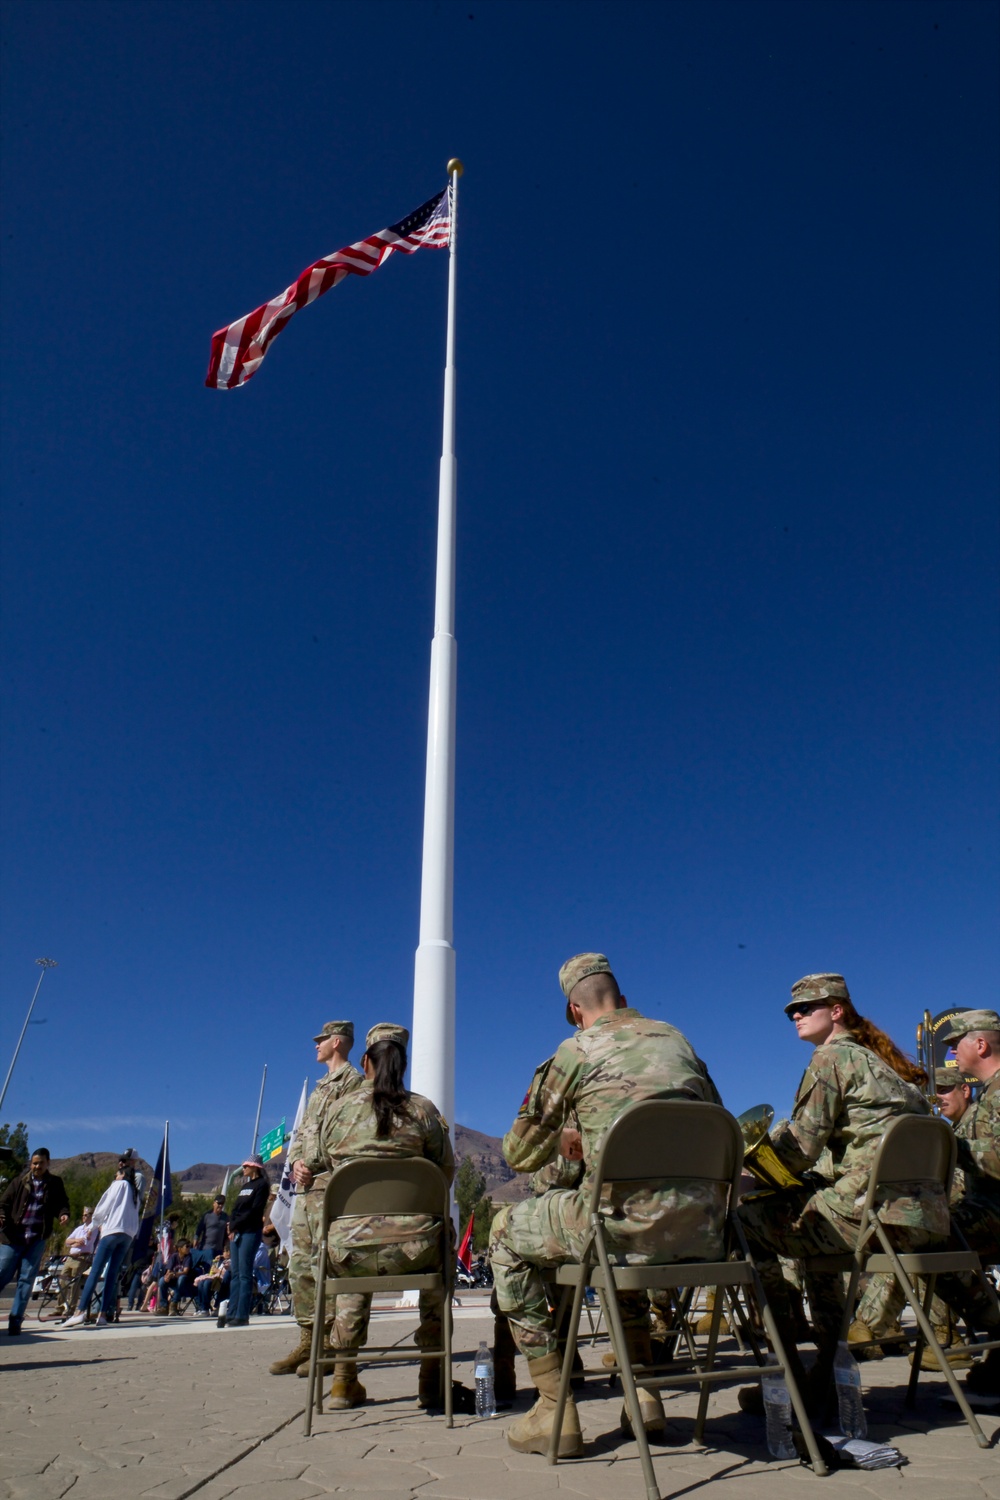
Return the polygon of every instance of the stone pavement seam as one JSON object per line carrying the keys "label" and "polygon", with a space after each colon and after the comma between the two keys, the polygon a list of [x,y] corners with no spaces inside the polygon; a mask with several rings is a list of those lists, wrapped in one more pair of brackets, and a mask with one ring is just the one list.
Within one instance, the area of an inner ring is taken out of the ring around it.
{"label": "stone pavement seam", "polygon": [[260,1447],[295,1421],[304,1418],[304,1407],[283,1420],[272,1430],[262,1435],[237,1454],[214,1470],[200,1479],[193,1485],[174,1497],[174,1500],[187,1500],[225,1472],[244,1460]]}

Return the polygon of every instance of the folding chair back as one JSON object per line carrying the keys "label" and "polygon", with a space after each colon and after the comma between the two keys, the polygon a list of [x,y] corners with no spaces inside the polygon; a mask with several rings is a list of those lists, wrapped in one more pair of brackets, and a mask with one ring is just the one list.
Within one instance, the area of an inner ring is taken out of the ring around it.
{"label": "folding chair back", "polygon": [[325,1191],[324,1216],[327,1224],[338,1218],[379,1214],[407,1215],[426,1214],[446,1219],[450,1216],[450,1189],[439,1167],[424,1158],[362,1157],[344,1164],[332,1174]]}
{"label": "folding chair back", "polygon": [[709,1181],[725,1184],[734,1192],[742,1170],[743,1138],[736,1120],[719,1106],[694,1100],[647,1100],[630,1106],[613,1122],[602,1143],[596,1168],[593,1207],[599,1202],[602,1184],[613,1181],[679,1179]]}
{"label": "folding chair back", "polygon": [[882,1194],[880,1190],[891,1184],[922,1180],[939,1185],[948,1197],[954,1172],[957,1150],[953,1129],[946,1120],[930,1116],[907,1115],[899,1117],[892,1122],[880,1142],[872,1165],[865,1208],[867,1213],[873,1210]]}

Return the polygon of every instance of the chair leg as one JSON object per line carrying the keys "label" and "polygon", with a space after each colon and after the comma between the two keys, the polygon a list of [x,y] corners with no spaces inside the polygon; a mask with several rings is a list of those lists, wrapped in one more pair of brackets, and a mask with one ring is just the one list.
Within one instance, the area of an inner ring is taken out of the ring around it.
{"label": "chair leg", "polygon": [[779,1333],[771,1308],[758,1284],[756,1289],[764,1326],[777,1360],[783,1367],[793,1409],[808,1450],[814,1473],[819,1477],[827,1477],[830,1472],[820,1453],[809,1417],[800,1391],[799,1384],[789,1363],[789,1357]]}
{"label": "chair leg", "polygon": [[311,1435],[314,1404],[317,1412],[322,1413],[322,1373],[316,1368],[323,1346],[324,1333],[325,1293],[325,1257],[321,1255],[318,1270],[316,1296],[310,1353],[304,1433],[307,1437]]}
{"label": "chair leg", "polygon": [[443,1331],[444,1359],[444,1400],[446,1427],[453,1428],[452,1334],[453,1330],[452,1305],[452,1288],[446,1284],[443,1295],[445,1303],[442,1327]]}
{"label": "chair leg", "polygon": [[[876,1230],[883,1249],[891,1261],[896,1280],[915,1314],[920,1331],[934,1354],[946,1381],[979,1447],[987,1449],[990,1445],[967,1401],[965,1394],[939,1344],[927,1314],[916,1295],[897,1255],[881,1225],[877,1221]],[[929,1279],[929,1288],[932,1292],[936,1279],[933,1275]],[[920,1359],[915,1351],[914,1369]]]}
{"label": "chair leg", "polygon": [[[709,1332],[705,1364],[705,1374],[714,1368],[715,1355],[725,1298],[722,1288],[716,1285],[711,1325]],[[711,1389],[711,1384],[707,1380],[702,1382],[694,1430],[694,1439],[697,1444],[702,1443]]]}
{"label": "chair leg", "polygon": [[559,1392],[553,1422],[547,1459],[548,1465],[555,1465],[558,1460],[558,1451],[566,1405],[569,1395],[573,1361],[577,1348],[579,1323],[586,1286],[586,1281],[592,1262],[586,1259],[582,1262],[580,1280],[575,1287],[560,1375]]}
{"label": "chair leg", "polygon": [[605,1278],[606,1286],[601,1295],[620,1368],[626,1403],[632,1419],[631,1425],[639,1451],[648,1500],[661,1500],[653,1467],[646,1431],[640,1415],[640,1406],[623,1326],[613,1273],[602,1237],[599,1232],[595,1237],[597,1253]]}
{"label": "chair leg", "polygon": [[[915,1348],[913,1352],[911,1369],[904,1404],[905,1408],[911,1409],[915,1406],[918,1381],[922,1366],[922,1358],[925,1345],[923,1334],[918,1323]],[[931,1276],[925,1280],[925,1292],[923,1304],[925,1315],[929,1315],[931,1309],[937,1276]]]}

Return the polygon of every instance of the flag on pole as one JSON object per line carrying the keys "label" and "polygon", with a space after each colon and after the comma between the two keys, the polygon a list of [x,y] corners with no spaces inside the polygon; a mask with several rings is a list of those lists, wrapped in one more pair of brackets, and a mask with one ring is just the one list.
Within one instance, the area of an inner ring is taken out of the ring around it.
{"label": "flag on pole", "polygon": [[290,1243],[294,1190],[290,1166],[296,1133],[300,1126],[305,1112],[308,1095],[308,1079],[304,1083],[293,1126],[292,1137],[287,1158],[270,1216],[272,1224],[278,1233],[283,1250],[289,1251]]}
{"label": "flag on pole", "polygon": [[470,1217],[457,1252],[457,1260],[466,1272],[471,1272],[471,1249],[474,1224],[474,1210]]}
{"label": "flag on pole", "polygon": [[270,344],[297,311],[317,299],[350,274],[366,276],[383,264],[395,250],[410,255],[420,248],[448,248],[451,219],[448,187],[400,221],[354,244],[341,249],[307,267],[283,293],[213,335],[206,387],[228,389],[241,386],[255,374]]}
{"label": "flag on pole", "polygon": [[172,1187],[169,1160],[168,1138],[165,1130],[151,1185],[143,1209],[143,1216],[133,1250],[133,1259],[137,1259],[149,1247],[158,1216],[161,1220],[172,1203]]}

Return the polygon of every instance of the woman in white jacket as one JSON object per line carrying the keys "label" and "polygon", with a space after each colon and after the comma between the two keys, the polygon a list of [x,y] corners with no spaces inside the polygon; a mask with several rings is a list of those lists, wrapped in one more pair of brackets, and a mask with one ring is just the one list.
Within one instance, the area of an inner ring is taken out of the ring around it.
{"label": "woman in white jacket", "polygon": [[89,1275],[85,1284],[76,1315],[68,1319],[63,1326],[67,1328],[84,1324],[95,1289],[101,1275],[105,1276],[101,1311],[97,1319],[97,1326],[105,1326],[115,1311],[118,1275],[128,1249],[139,1228],[138,1201],[139,1197],[134,1168],[124,1158],[119,1164],[115,1179],[102,1196],[93,1211],[92,1222],[100,1226],[100,1236]]}

